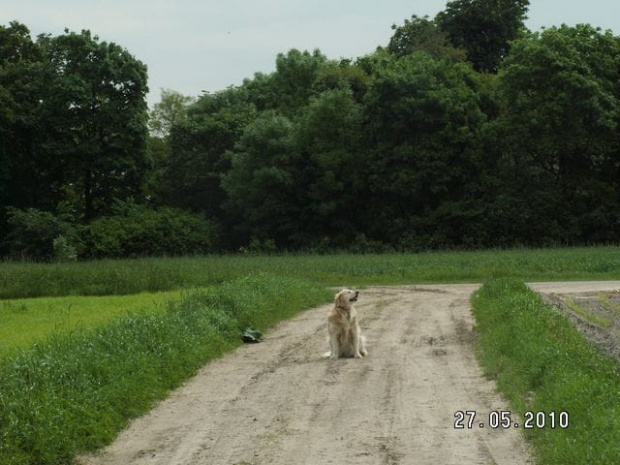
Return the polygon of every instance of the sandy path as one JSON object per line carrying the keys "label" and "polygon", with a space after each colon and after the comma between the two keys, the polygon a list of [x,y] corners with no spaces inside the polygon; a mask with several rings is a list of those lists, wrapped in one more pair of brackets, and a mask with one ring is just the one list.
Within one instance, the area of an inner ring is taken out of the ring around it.
{"label": "sandy path", "polygon": [[[489,411],[509,410],[506,404],[495,392],[493,383],[484,379],[474,357],[471,342],[473,321],[467,301],[475,285],[427,285],[404,287],[372,287],[362,292],[356,305],[363,330],[369,340],[369,356],[364,359],[325,360],[320,357],[328,348],[326,337],[326,316],[329,305],[310,310],[280,325],[267,335],[264,343],[246,346],[203,368],[199,374],[146,416],[135,421],[112,445],[96,456],[81,459],[88,465],[156,464],[161,465],[223,464],[247,465],[252,464],[443,464],[532,464],[518,428],[492,430],[488,425]],[[454,429],[455,411],[477,411],[474,428]]]}

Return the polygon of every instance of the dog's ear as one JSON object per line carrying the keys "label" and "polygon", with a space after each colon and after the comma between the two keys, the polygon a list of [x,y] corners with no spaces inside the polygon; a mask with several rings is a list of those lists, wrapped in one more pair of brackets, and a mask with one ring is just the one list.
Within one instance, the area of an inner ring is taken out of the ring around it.
{"label": "dog's ear", "polygon": [[344,288],[343,290],[342,290],[336,294],[335,299],[336,306],[346,307],[347,303],[347,299],[345,298],[346,292]]}

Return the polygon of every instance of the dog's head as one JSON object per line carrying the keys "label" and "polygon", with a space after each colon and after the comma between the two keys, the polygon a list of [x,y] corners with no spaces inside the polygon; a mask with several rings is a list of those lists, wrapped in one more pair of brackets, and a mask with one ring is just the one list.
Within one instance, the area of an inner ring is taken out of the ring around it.
{"label": "dog's head", "polygon": [[351,303],[357,301],[359,293],[359,291],[355,291],[347,289],[343,289],[335,295],[335,306],[345,308],[347,309],[351,307]]}

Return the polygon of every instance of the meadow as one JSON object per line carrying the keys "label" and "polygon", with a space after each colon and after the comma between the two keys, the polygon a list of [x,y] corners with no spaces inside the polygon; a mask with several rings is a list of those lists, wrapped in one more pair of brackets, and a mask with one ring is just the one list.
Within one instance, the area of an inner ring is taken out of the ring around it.
{"label": "meadow", "polygon": [[21,263],[0,263],[0,299],[73,295],[122,295],[184,289],[212,285],[257,272],[265,272],[285,276],[293,276],[330,286],[361,286],[373,284],[446,283],[483,282],[491,278],[509,277],[530,281],[593,280],[620,279],[620,248],[616,247],[580,248],[489,250],[483,251],[374,254],[357,255],[347,254],[312,255],[289,254],[275,255],[218,255],[199,257],[167,258],[147,258],[128,260],[107,260],[88,262],[53,264]]}

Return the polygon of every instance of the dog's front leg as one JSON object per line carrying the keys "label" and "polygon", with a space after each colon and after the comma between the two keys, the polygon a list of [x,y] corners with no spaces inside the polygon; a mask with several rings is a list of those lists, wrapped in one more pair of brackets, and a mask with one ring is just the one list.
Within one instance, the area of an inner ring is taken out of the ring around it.
{"label": "dog's front leg", "polygon": [[331,351],[330,358],[334,360],[339,358],[340,352],[340,346],[337,334],[336,335],[334,330],[333,332],[330,327],[329,335],[330,337],[330,345]]}
{"label": "dog's front leg", "polygon": [[357,331],[353,331],[352,339],[353,345],[354,357],[357,358],[362,358],[362,356],[360,352],[360,340],[358,334],[359,330]]}
{"label": "dog's front leg", "polygon": [[340,354],[340,345],[338,339],[334,337],[331,337],[330,339],[331,353],[330,358],[333,360],[338,359]]}

